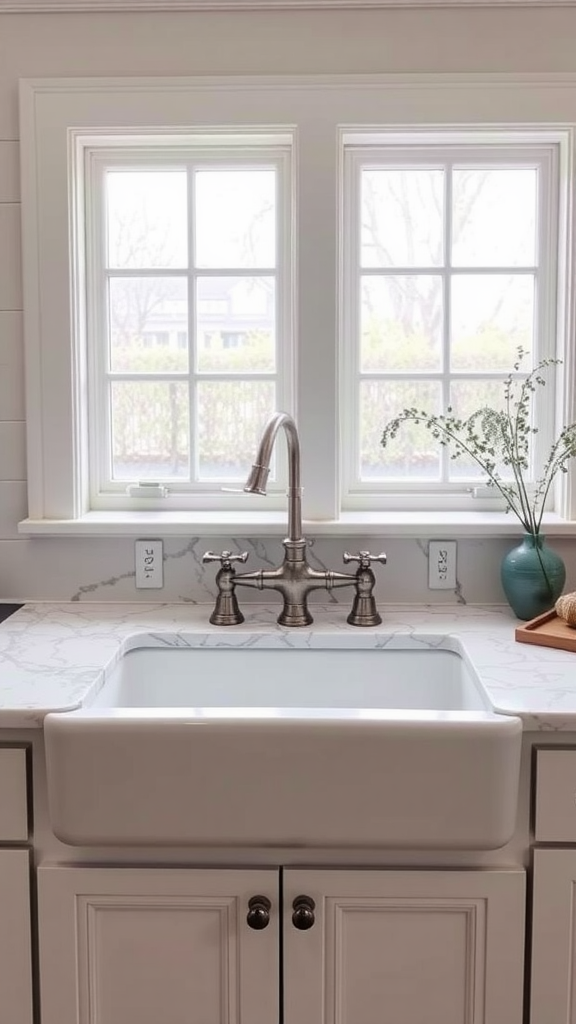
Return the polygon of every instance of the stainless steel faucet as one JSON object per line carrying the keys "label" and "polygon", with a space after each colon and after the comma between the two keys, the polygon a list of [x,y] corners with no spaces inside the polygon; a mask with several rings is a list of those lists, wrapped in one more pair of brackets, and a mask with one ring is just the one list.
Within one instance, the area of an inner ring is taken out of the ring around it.
{"label": "stainless steel faucet", "polygon": [[300,445],[298,433],[294,419],[286,412],[277,412],[272,415],[264,429],[254,463],[244,488],[245,492],[265,495],[267,481],[270,470],[270,463],[275,442],[280,427],[284,428],[288,449],[289,482],[287,494],[288,500],[288,541],[305,544],[302,535],[301,501],[302,491],[300,480]]}
{"label": "stainless steel faucet", "polygon": [[288,535],[283,542],[285,553],[282,564],[274,569],[237,573],[231,563],[235,561],[246,561],[246,553],[236,556],[227,550],[218,555],[208,551],[203,557],[203,562],[220,561],[221,567],[217,575],[218,595],[215,610],[209,621],[221,625],[232,625],[243,621],[234,592],[236,586],[278,590],[283,598],[283,607],[278,619],[279,624],[287,626],[305,626],[313,622],[307,603],[309,593],[316,589],[331,590],[336,587],[356,586],[356,593],[353,608],[347,621],[355,625],[370,626],[379,624],[382,620],[376,608],[373,592],[375,580],[370,564],[373,560],[385,564],[386,554],[372,556],[367,550],[354,555],[344,554],[344,563],[354,560],[359,562],[359,569],[353,574],[327,570],[315,570],[308,564],[306,556],[307,541],[302,535],[302,490],[300,480],[300,442],[294,418],[285,412],[275,412],[265,426],[254,463],[244,490],[249,493],[266,494],[266,486],[274,444],[280,427],[284,429],[288,447],[289,482],[288,489]]}

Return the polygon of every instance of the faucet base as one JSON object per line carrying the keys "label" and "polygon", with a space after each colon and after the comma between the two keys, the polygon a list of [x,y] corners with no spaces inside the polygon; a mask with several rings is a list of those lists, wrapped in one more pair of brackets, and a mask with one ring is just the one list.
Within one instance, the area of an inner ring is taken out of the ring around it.
{"label": "faucet base", "polygon": [[352,610],[347,618],[347,622],[351,625],[363,627],[372,627],[382,623],[382,618],[377,610],[375,600],[373,596],[357,595],[354,600]]}
{"label": "faucet base", "polygon": [[220,595],[217,601],[215,609],[209,619],[211,624],[221,626],[227,626],[241,624],[244,620],[244,616],[240,610],[234,593],[228,594]]}
{"label": "faucet base", "polygon": [[278,624],[290,627],[301,627],[309,625],[313,622],[313,618],[307,607],[295,604],[285,604],[277,620]]}

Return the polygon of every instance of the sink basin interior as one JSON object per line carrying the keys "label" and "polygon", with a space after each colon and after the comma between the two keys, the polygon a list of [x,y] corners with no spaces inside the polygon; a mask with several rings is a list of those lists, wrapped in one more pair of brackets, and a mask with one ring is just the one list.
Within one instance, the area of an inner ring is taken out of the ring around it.
{"label": "sink basin interior", "polygon": [[328,649],[198,647],[194,648],[149,648],[129,650],[114,668],[92,703],[91,708],[191,708],[198,715],[218,715],[218,709],[388,709],[466,711],[487,711],[490,706],[475,675],[456,652],[436,649]]}

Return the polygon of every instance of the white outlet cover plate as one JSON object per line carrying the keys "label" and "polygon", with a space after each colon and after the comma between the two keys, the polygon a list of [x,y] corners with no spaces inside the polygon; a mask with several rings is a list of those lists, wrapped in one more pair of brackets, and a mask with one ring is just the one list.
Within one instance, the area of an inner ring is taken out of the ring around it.
{"label": "white outlet cover plate", "polygon": [[136,540],[135,545],[135,577],[136,587],[140,589],[159,589],[163,587],[163,540],[153,539],[155,540]]}
{"label": "white outlet cover plate", "polygon": [[428,550],[428,562],[429,578],[428,583],[429,589],[439,589],[454,590],[456,586],[456,563],[457,541],[429,541]]}

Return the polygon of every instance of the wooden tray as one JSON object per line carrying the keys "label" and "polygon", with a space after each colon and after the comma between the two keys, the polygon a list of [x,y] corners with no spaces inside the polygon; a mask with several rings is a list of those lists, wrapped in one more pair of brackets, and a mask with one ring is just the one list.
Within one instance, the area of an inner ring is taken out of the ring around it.
{"label": "wooden tray", "polygon": [[529,621],[523,625],[515,629],[515,641],[562,649],[576,652],[576,628],[571,627],[562,619],[558,617],[555,611],[551,610]]}

